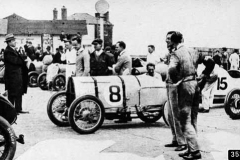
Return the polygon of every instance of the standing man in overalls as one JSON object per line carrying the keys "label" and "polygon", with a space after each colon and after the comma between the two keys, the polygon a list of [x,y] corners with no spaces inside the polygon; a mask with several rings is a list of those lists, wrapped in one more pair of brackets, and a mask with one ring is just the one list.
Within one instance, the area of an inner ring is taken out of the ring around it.
{"label": "standing man in overalls", "polygon": [[[197,129],[196,124],[198,108],[198,105],[195,104],[196,99],[198,99],[199,91],[198,85],[196,79],[196,60],[191,50],[185,47],[182,43],[183,37],[181,33],[173,31],[167,33],[167,35],[170,35],[169,38],[170,41],[167,41],[167,45],[168,44],[172,43],[172,45],[175,50],[171,55],[170,59],[169,68],[169,75],[170,79],[175,79],[173,83],[178,87],[178,104],[179,114],[178,119],[180,123],[183,134],[186,140],[188,150],[184,153],[180,153],[179,156],[185,159],[200,159],[201,155],[197,138]],[[176,72],[178,73],[176,78]]]}

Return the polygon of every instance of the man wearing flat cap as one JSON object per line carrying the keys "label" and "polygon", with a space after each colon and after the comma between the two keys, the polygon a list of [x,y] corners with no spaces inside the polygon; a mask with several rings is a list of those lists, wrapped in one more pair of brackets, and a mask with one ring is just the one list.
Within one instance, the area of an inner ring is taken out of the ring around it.
{"label": "man wearing flat cap", "polygon": [[27,112],[22,110],[22,94],[27,93],[28,77],[28,68],[27,68],[23,58],[19,55],[19,53],[15,50],[16,44],[15,38],[13,34],[9,34],[5,36],[5,41],[7,44],[7,46],[4,52],[5,73],[5,88],[8,92],[8,98],[10,102],[14,105],[18,114],[21,113],[29,113]]}
{"label": "man wearing flat cap", "polygon": [[94,46],[95,51],[90,54],[90,75],[93,76],[106,76],[110,74],[108,67],[111,67],[114,63],[114,57],[107,53],[102,50],[102,45],[103,41],[100,39],[95,39],[92,43]]}

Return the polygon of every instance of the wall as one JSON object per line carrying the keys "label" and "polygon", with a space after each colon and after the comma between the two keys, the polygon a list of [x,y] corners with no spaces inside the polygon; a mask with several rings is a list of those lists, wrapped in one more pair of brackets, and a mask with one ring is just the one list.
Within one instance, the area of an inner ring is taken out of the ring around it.
{"label": "wall", "polygon": [[95,38],[95,26],[93,25],[88,24],[87,27],[88,34],[87,35],[83,35],[82,38],[82,45],[91,45],[92,42]]}

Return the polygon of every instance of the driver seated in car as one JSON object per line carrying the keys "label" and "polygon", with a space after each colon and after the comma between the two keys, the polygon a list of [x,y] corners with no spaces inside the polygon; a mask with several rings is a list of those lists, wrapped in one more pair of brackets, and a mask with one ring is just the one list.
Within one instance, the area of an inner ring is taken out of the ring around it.
{"label": "driver seated in car", "polygon": [[162,81],[162,79],[161,75],[156,72],[155,71],[155,64],[151,63],[149,63],[146,65],[147,73],[145,75],[151,76],[158,79]]}

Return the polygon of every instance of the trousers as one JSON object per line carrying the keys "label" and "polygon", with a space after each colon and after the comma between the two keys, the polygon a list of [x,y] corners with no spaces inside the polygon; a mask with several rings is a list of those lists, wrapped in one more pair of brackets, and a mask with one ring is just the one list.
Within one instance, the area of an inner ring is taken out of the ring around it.
{"label": "trousers", "polygon": [[199,90],[196,79],[191,81],[183,82],[179,85],[178,90],[179,105],[180,115],[180,122],[184,136],[186,139],[187,145],[190,152],[194,152],[199,150],[199,145],[197,139],[197,119],[199,104]]}
{"label": "trousers", "polygon": [[19,111],[22,111],[22,95],[14,96],[8,95],[8,99],[13,105],[13,107],[14,105],[17,112]]}
{"label": "trousers", "polygon": [[212,105],[214,96],[213,91],[214,85],[218,82],[216,81],[212,83],[206,82],[206,85],[205,83],[204,87],[202,91],[202,104],[203,108],[209,110],[209,109],[211,106]]}
{"label": "trousers", "polygon": [[181,127],[179,119],[179,115],[178,98],[178,89],[177,87],[170,84],[167,84],[167,89],[168,107],[168,121],[172,132],[173,138],[173,143],[174,141],[178,142],[178,145],[185,145],[186,143],[186,142],[185,138],[181,129]]}

